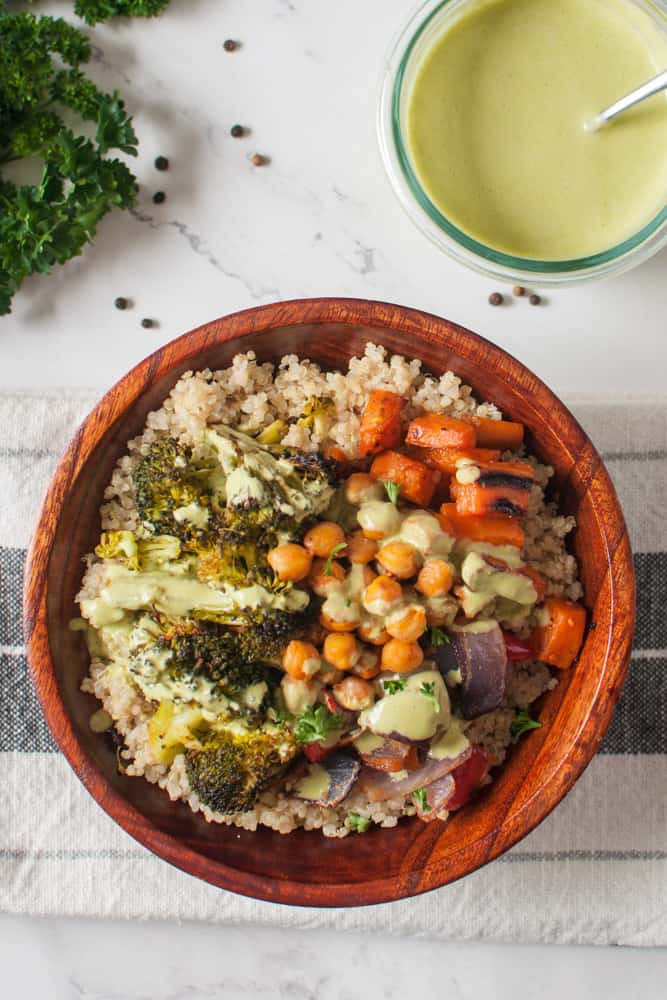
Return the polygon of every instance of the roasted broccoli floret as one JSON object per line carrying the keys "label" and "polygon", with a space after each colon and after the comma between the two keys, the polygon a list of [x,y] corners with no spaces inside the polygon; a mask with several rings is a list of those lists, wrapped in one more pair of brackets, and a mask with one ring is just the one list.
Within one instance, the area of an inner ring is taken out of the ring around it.
{"label": "roasted broccoli floret", "polygon": [[170,438],[163,438],[154,442],[133,473],[133,479],[137,509],[143,529],[152,535],[165,534],[175,536],[187,543],[199,542],[205,534],[208,526],[210,499],[206,478],[210,469],[200,466],[193,461],[192,451]]}
{"label": "roasted broccoli floret", "polygon": [[139,553],[137,541],[132,531],[116,530],[102,533],[99,543],[95,549],[95,554],[101,558],[112,559],[122,562],[129,570],[139,570]]}
{"label": "roasted broccoli floret", "polygon": [[186,751],[186,770],[191,788],[202,802],[217,813],[229,814],[252,809],[260,793],[282,770],[284,766],[296,753],[295,743],[289,731],[277,726],[268,726],[263,729],[252,730],[237,726],[214,733],[199,749]]}
{"label": "roasted broccoli floret", "polygon": [[276,666],[286,645],[295,634],[302,634],[304,626],[303,616],[273,610],[244,628],[233,629],[214,623],[201,621],[173,622],[165,628],[156,645],[168,655],[164,668],[167,680],[183,682],[194,692],[202,679],[214,685],[214,694],[222,695],[229,700],[231,711],[253,722],[261,721],[274,703],[281,675]]}
{"label": "roasted broccoli floret", "polygon": [[334,400],[327,396],[310,396],[305,405],[303,413],[296,421],[297,425],[313,431],[321,438],[326,435],[332,422],[335,410]]}
{"label": "roasted broccoli floret", "polygon": [[337,460],[326,457],[321,452],[305,452],[286,448],[281,450],[281,457],[292,465],[303,484],[317,485],[335,487],[339,484],[340,479]]}

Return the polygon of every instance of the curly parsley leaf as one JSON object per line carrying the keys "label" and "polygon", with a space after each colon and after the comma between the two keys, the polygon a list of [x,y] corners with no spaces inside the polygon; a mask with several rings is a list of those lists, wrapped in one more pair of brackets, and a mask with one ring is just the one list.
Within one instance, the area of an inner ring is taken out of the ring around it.
{"label": "curly parsley leaf", "polygon": [[387,480],[383,484],[389,500],[392,504],[396,506],[398,502],[399,496],[402,490],[402,485],[391,480]]}
{"label": "curly parsley leaf", "polygon": [[383,681],[383,688],[388,694],[393,695],[405,690],[408,682],[404,679],[400,678],[398,679],[389,679]]}
{"label": "curly parsley leaf", "polygon": [[[114,207],[130,208],[135,202],[135,178],[123,162],[105,156],[112,148],[136,156],[138,139],[118,93],[105,94],[78,69],[90,59],[90,43],[78,29],[59,18],[0,12],[0,165],[30,157],[42,160],[42,176],[38,184],[15,184],[0,176],[0,315],[10,311],[13,296],[27,276],[44,273],[78,255],[93,238],[100,220]],[[94,141],[77,134],[65,125],[61,112],[66,109],[95,126]]]}
{"label": "curly parsley leaf", "polygon": [[94,25],[99,22],[106,21],[116,16],[135,17],[153,17],[159,15],[167,6],[170,0],[75,0],[74,8],[76,13],[90,25]]}
{"label": "curly parsley leaf", "polygon": [[517,713],[511,724],[511,734],[515,737],[519,737],[532,730],[543,727],[540,721],[533,719],[527,709],[520,709]]}
{"label": "curly parsley leaf", "polygon": [[341,727],[342,723],[340,716],[332,712],[323,704],[307,707],[297,718],[294,729],[295,741],[300,744],[324,741],[333,732]]}
{"label": "curly parsley leaf", "polygon": [[412,796],[413,798],[420,808],[422,812],[430,812],[432,807],[428,804],[427,797],[427,788],[422,787],[412,791]]}
{"label": "curly parsley leaf", "polygon": [[422,682],[419,688],[419,693],[426,697],[433,702],[436,711],[440,712],[440,707],[438,699],[435,692],[435,682]]}
{"label": "curly parsley leaf", "polygon": [[443,630],[436,626],[431,628],[430,633],[430,639],[432,646],[437,647],[451,643],[451,639]]}
{"label": "curly parsley leaf", "polygon": [[332,575],[333,571],[333,561],[336,555],[344,549],[346,548],[346,543],[342,542],[334,546],[327,557],[323,569],[323,574],[327,576]]}
{"label": "curly parsley leaf", "polygon": [[346,824],[348,828],[359,833],[365,833],[372,824],[371,820],[356,813],[348,813],[346,820]]}

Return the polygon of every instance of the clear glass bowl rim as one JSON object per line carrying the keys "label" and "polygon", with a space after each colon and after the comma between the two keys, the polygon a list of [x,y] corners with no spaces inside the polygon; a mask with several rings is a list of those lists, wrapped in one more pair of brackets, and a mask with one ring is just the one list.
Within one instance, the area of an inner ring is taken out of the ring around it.
{"label": "clear glass bowl rim", "polygon": [[[448,255],[479,272],[504,279],[540,278],[544,284],[569,284],[628,270],[657,253],[667,242],[667,205],[639,231],[621,243],[594,255],[582,258],[546,261],[517,257],[504,253],[473,239],[450,222],[427,195],[412,167],[401,127],[401,89],[412,52],[424,31],[440,15],[445,16],[454,4],[460,6],[473,4],[477,0],[426,0],[415,9],[390,46],[381,82],[377,121],[378,137],[382,159],[392,188],[411,219],[426,236]],[[667,35],[667,3],[663,0],[628,0],[649,14]]]}

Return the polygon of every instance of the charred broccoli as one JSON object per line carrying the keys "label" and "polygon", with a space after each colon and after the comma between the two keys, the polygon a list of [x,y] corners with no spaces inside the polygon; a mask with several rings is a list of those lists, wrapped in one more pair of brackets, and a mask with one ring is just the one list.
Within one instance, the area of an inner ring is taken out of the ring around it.
{"label": "charred broccoli", "polygon": [[210,496],[207,487],[206,474],[211,470],[194,463],[191,449],[182,446],[172,438],[163,438],[154,442],[133,473],[133,479],[136,502],[139,519],[145,531],[152,535],[165,534],[175,536],[187,543],[199,540],[205,535],[209,517]]}
{"label": "charred broccoli", "polygon": [[187,774],[191,788],[202,802],[216,812],[228,814],[252,809],[260,793],[281,771],[285,764],[295,756],[296,748],[292,735],[282,728],[269,726],[259,730],[250,730],[237,726],[213,733],[199,750],[188,750],[185,757]]}

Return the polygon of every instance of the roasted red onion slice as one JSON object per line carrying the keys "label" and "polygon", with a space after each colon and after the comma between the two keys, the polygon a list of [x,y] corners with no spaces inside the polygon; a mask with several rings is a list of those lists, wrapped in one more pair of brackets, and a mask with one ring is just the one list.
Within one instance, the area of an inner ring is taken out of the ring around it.
{"label": "roasted red onion slice", "polygon": [[419,816],[423,821],[428,822],[439,818],[439,814],[446,810],[448,801],[455,792],[456,785],[452,774],[447,774],[426,787],[423,802],[415,798],[415,805]]}
{"label": "roasted red onion slice", "polygon": [[409,773],[406,777],[395,781],[390,774],[367,767],[362,768],[358,781],[358,786],[366,795],[370,802],[376,802],[407,795],[419,788],[426,787],[446,775],[464,761],[472,751],[472,747],[468,747],[455,758],[446,758],[440,759],[428,758],[423,766]]}
{"label": "roasted red onion slice", "polygon": [[464,719],[471,719],[491,711],[498,707],[504,699],[508,678],[508,660],[506,647],[500,627],[496,622],[488,622],[482,631],[451,630],[449,644],[437,647],[436,658],[440,670],[444,674],[451,670],[460,670],[462,679],[460,709]]}
{"label": "roasted red onion slice", "polygon": [[337,751],[317,763],[311,763],[306,774],[311,773],[311,768],[321,768],[326,771],[329,779],[328,786],[319,797],[299,794],[299,785],[297,785],[296,796],[317,805],[332,807],[337,806],[347,795],[351,789],[360,771],[361,766],[358,760],[349,754]]}

